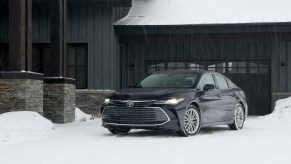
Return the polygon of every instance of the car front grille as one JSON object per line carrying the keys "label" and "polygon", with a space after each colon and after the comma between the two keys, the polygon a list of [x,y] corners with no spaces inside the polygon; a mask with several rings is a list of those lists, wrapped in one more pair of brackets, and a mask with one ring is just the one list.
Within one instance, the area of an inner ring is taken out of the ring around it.
{"label": "car front grille", "polygon": [[142,126],[155,126],[164,124],[169,121],[169,118],[167,114],[162,109],[158,107],[142,108],[133,107],[129,108],[123,107],[116,107],[112,106],[110,107],[105,107],[102,114],[102,118],[103,122],[107,124],[117,125],[121,125]]}
{"label": "car front grille", "polygon": [[146,107],[151,105],[156,101],[154,100],[138,101],[122,100],[113,100],[113,106],[120,107],[128,107],[128,104],[129,102],[132,103],[133,106],[131,107]]}

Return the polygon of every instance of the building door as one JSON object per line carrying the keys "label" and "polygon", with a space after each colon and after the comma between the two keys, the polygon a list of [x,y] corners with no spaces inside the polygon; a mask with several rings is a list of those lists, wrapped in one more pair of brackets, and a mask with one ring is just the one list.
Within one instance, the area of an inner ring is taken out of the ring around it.
{"label": "building door", "polygon": [[223,60],[219,59],[219,60],[181,61],[166,61],[145,60],[144,62],[145,68],[143,69],[146,76],[156,71],[167,70],[177,70],[181,69],[196,70],[211,70],[219,72],[225,75],[230,78],[233,82],[243,89],[246,95],[249,108],[249,114],[254,115],[263,115],[271,113],[271,93],[270,60],[248,60],[244,59],[238,60]]}

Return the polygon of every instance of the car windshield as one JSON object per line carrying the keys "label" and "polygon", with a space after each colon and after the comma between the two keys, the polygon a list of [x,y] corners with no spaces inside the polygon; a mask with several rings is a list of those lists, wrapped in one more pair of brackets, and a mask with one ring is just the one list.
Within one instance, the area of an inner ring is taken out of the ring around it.
{"label": "car windshield", "polygon": [[199,75],[194,73],[170,73],[157,73],[149,76],[143,80],[134,87],[139,88],[192,88],[195,84],[197,80]]}

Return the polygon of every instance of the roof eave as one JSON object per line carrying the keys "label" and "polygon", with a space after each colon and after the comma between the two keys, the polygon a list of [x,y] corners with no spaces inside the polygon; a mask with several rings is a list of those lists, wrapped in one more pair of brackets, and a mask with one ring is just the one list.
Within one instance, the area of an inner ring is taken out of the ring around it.
{"label": "roof eave", "polygon": [[291,32],[291,22],[259,22],[257,23],[244,23],[222,24],[190,24],[168,25],[118,25],[114,24],[115,29],[117,34],[135,34],[144,33],[145,29],[148,34],[162,34],[171,33],[171,34],[178,33],[176,34],[182,33],[180,34],[187,33],[243,33],[248,32],[246,33],[253,32]]}

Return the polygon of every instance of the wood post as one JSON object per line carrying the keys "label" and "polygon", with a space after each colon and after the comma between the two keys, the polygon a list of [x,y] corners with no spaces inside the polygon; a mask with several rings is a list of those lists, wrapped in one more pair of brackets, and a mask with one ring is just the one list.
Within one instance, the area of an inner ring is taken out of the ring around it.
{"label": "wood post", "polygon": [[49,65],[49,70],[47,75],[45,76],[50,77],[61,77],[59,76],[65,77],[66,75],[66,50],[67,48],[66,43],[66,27],[67,13],[66,15],[67,9],[67,0],[50,0],[50,19],[51,23],[50,28],[51,29],[50,36],[51,45],[50,48],[51,52],[50,53],[50,61],[48,61]]}
{"label": "wood post", "polygon": [[26,7],[25,14],[25,18],[26,16],[25,23],[25,36],[26,40],[25,51],[25,57],[26,63],[25,61],[26,69],[24,70],[28,71],[32,71],[32,0],[25,0],[25,9]]}
{"label": "wood post", "polygon": [[32,3],[31,0],[9,0],[9,71],[20,71],[24,70],[31,71],[31,61],[32,61],[31,57],[32,57],[31,53],[32,53],[31,49],[32,45],[31,38],[31,19],[32,6],[31,8]]}

